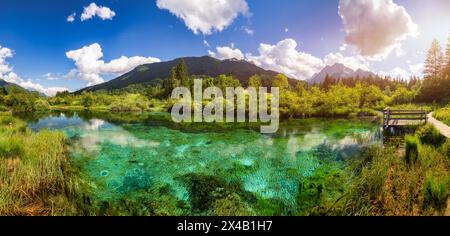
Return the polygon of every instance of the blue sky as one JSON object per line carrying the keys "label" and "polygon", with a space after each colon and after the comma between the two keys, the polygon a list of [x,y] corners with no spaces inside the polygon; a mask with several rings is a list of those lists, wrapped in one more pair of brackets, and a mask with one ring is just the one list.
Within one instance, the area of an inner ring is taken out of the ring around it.
{"label": "blue sky", "polygon": [[[80,0],[76,1],[44,0],[39,1],[19,0],[2,0],[2,13],[0,17],[0,46],[4,49],[0,59],[0,67],[7,68],[0,71],[0,77],[50,94],[59,89],[66,88],[72,91],[90,85],[113,78],[142,62],[164,61],[184,56],[200,56],[209,54],[221,59],[236,57],[247,60],[267,69],[274,69],[299,79],[306,79],[326,65],[336,62],[341,62],[354,68],[370,69],[376,73],[405,76],[418,73],[426,51],[433,38],[438,38],[443,45],[450,30],[450,0],[432,0],[424,2],[420,0],[323,0],[306,1],[278,0],[228,0],[226,5],[211,4],[216,0],[196,0],[197,7],[192,7],[192,1],[182,0]],[[96,5],[90,19],[80,20],[82,13],[92,2]],[[380,8],[392,10],[392,15],[378,17]],[[348,35],[369,40],[371,44],[380,44],[375,47],[367,45],[367,40],[347,40]],[[373,12],[364,19],[356,19],[358,11]],[[68,22],[68,16],[76,12],[73,22]],[[109,63],[122,56],[127,56],[116,63]],[[379,22],[379,26],[366,23],[371,21]],[[396,32],[383,31],[392,27]],[[355,22],[360,25],[355,33]],[[206,16],[204,12],[216,12]],[[12,51],[7,57],[6,49]],[[379,35],[388,35],[384,38],[378,38]],[[72,50],[72,57],[66,54]],[[104,55],[100,58],[99,51]],[[188,21],[197,18],[195,22]]]}

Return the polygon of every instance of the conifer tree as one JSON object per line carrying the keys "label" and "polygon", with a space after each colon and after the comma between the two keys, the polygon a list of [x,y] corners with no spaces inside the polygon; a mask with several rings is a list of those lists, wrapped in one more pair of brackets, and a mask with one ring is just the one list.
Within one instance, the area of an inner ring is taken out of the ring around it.
{"label": "conifer tree", "polygon": [[442,49],[437,39],[433,40],[432,45],[428,52],[424,67],[424,77],[427,79],[434,79],[439,77],[442,76],[444,67],[444,55],[442,51]]}

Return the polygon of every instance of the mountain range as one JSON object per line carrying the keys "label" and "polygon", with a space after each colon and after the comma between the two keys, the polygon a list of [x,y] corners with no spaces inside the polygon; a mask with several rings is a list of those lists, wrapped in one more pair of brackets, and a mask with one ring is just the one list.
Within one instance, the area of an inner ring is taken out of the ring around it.
{"label": "mountain range", "polygon": [[308,83],[313,84],[318,84],[323,83],[327,75],[334,78],[338,79],[351,78],[359,78],[361,79],[371,77],[376,77],[377,75],[371,72],[360,69],[356,70],[356,71],[350,68],[349,68],[342,64],[338,63],[335,64],[330,66],[327,66],[317,73],[309,80],[308,79]]}
{"label": "mountain range", "polygon": [[[239,80],[243,84],[247,84],[250,77],[254,75],[259,75],[264,78],[272,78],[276,76],[278,72],[263,69],[250,62],[243,60],[232,59],[226,60],[220,60],[207,56],[202,57],[189,57],[179,58],[171,61],[141,65],[129,72],[117,78],[107,82],[93,86],[85,88],[76,92],[79,93],[86,91],[111,90],[124,88],[130,85],[139,84],[147,84],[145,85],[160,84],[163,79],[169,78],[171,69],[179,64],[181,59],[185,61],[189,74],[195,76],[205,76],[216,77],[223,74],[233,76]],[[290,83],[294,83],[297,81],[290,78]]]}

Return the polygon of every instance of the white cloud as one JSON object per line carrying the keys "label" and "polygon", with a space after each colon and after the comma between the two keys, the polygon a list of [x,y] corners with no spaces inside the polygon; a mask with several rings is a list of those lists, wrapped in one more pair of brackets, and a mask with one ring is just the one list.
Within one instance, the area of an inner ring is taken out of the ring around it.
{"label": "white cloud", "polygon": [[409,65],[409,70],[411,71],[411,75],[415,76],[419,76],[419,77],[423,76],[424,63],[423,65],[423,63],[419,63],[417,64]]}
{"label": "white cloud", "polygon": [[109,8],[107,7],[101,6],[97,6],[97,4],[93,2],[89,6],[85,7],[84,6],[84,10],[80,18],[82,22],[83,21],[88,20],[94,18],[92,17],[97,16],[103,20],[112,20],[116,13]]}
{"label": "white cloud", "polygon": [[216,48],[217,52],[208,51],[210,56],[221,60],[232,59],[234,59],[243,60],[245,57],[241,50],[237,49],[234,48],[234,46],[230,47],[224,46],[226,47],[218,47]]}
{"label": "white cloud", "polygon": [[158,0],[156,1],[158,8],[167,10],[179,18],[183,20],[187,27],[196,34],[203,33],[201,34],[208,35],[216,31],[220,32],[230,25],[240,14],[249,15],[249,9],[246,0],[170,0]]}
{"label": "white cloud", "polygon": [[248,34],[249,35],[254,35],[254,30],[250,28],[246,27],[243,27],[244,32]]}
{"label": "white cloud", "polygon": [[160,59],[151,57],[139,57],[141,56],[129,57],[123,56],[117,59],[111,60],[110,62],[106,63],[102,60],[103,54],[101,46],[97,43],[75,50],[70,51],[66,53],[66,57],[74,61],[76,66],[76,70],[71,70],[67,76],[69,78],[76,77],[89,82],[88,86],[99,84],[105,82],[101,75],[106,74],[122,74],[132,70],[139,65],[160,62]]}
{"label": "white cloud", "polygon": [[351,69],[356,70],[361,69],[366,71],[370,71],[369,67],[370,67],[369,63],[366,59],[361,56],[353,56],[347,57],[343,55],[340,53],[331,53],[326,56],[325,55],[324,61],[326,65],[333,65],[337,63],[338,63],[342,64]]}
{"label": "white cloud", "polygon": [[48,74],[44,74],[43,77],[47,80],[53,81],[56,80],[60,79],[51,73],[46,73]]}
{"label": "white cloud", "polygon": [[297,51],[297,42],[293,39],[286,39],[279,42],[275,45],[264,44],[260,44],[259,50],[259,55],[255,56],[251,54],[247,54],[246,59],[265,69],[281,72],[290,77],[302,80],[308,79],[323,68],[324,64],[322,60],[304,52]]}
{"label": "white cloud", "polygon": [[13,55],[13,53],[11,49],[3,47],[0,44],[0,75],[12,71],[12,69],[6,61],[7,58],[11,58]]}
{"label": "white cloud", "polygon": [[418,26],[414,23],[404,7],[398,5],[391,0],[340,0],[339,5],[339,14],[342,18],[346,34],[345,43],[349,45],[354,46],[358,49],[361,55],[369,57],[385,57],[393,50],[401,48],[401,42],[408,37],[417,35],[418,30]]}
{"label": "white cloud", "polygon": [[392,77],[397,78],[407,78],[409,77],[409,73],[406,70],[399,67],[395,67],[390,74]]}
{"label": "white cloud", "polygon": [[286,28],[284,29],[285,33],[288,33],[290,31],[288,30],[290,29]]}
{"label": "white cloud", "polygon": [[22,78],[15,73],[13,72],[9,72],[8,74],[4,74],[4,75],[0,74],[0,77],[6,81],[6,82],[13,83],[25,89],[32,91],[36,91],[40,93],[42,93],[48,96],[52,96],[56,95],[57,92],[68,91],[69,91],[69,89],[62,87],[45,87],[40,84],[32,82],[31,80],[26,80]]}
{"label": "white cloud", "polygon": [[26,89],[35,91],[46,94],[48,96],[53,96],[59,91],[63,91],[68,90],[67,88],[55,87],[45,87],[37,83],[35,83],[30,80],[26,80],[17,75],[9,65],[6,61],[7,58],[13,58],[13,52],[11,49],[0,46],[0,78],[7,82],[16,84]]}
{"label": "white cloud", "polygon": [[207,47],[210,47],[210,45],[207,40],[203,40],[203,44]]}
{"label": "white cloud", "polygon": [[67,22],[74,22],[75,21],[76,13],[73,13],[67,17]]}
{"label": "white cloud", "polygon": [[400,67],[396,67],[389,72],[380,71],[378,74],[382,76],[389,76],[395,78],[409,79],[412,76],[420,77],[423,76],[423,63],[417,63],[419,64],[408,65],[408,69],[404,69]]}

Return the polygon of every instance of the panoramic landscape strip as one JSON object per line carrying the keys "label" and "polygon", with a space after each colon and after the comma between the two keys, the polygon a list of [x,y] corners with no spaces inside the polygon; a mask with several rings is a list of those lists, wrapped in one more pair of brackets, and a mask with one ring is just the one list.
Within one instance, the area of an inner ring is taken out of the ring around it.
{"label": "panoramic landscape strip", "polygon": [[[31,22],[21,19],[23,1],[5,1],[4,5],[10,12],[0,18],[0,38],[0,216],[450,216],[450,39],[449,2],[445,0],[430,0],[424,8],[422,1],[366,0],[306,1],[198,0],[134,0],[129,2],[104,0],[96,2],[76,1],[57,4],[49,9],[48,17]],[[268,8],[282,12],[279,19],[267,19]],[[45,32],[36,36],[33,31],[37,25]],[[30,10],[40,8],[36,3],[31,3]],[[145,56],[120,56],[138,53]]]}

